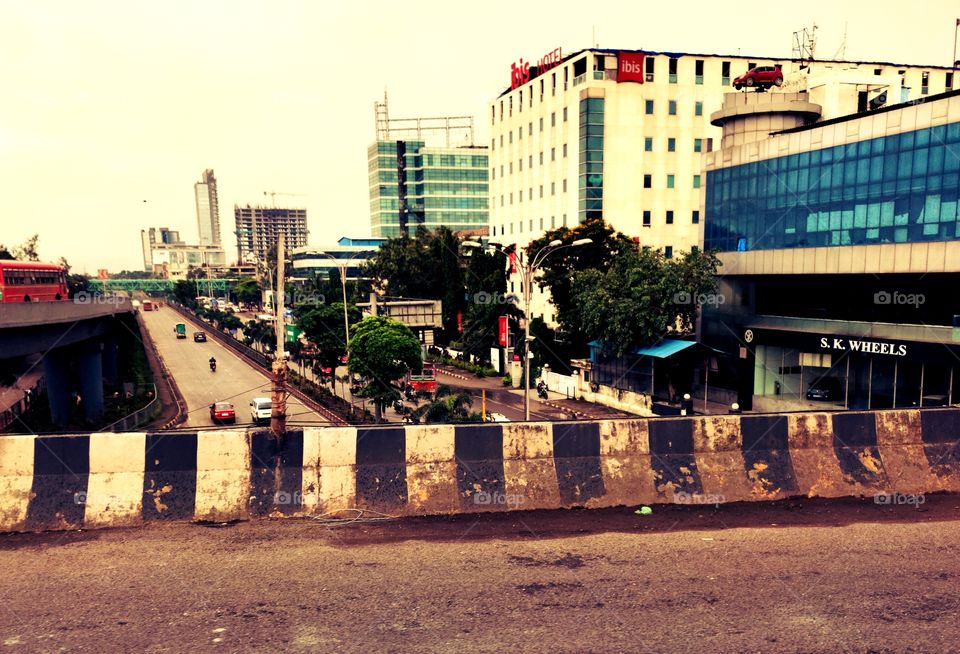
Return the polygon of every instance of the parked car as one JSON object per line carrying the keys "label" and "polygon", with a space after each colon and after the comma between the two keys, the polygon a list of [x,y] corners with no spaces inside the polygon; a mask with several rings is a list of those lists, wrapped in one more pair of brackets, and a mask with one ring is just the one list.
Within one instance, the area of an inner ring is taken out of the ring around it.
{"label": "parked car", "polygon": [[193,336],[193,340],[196,342],[206,342],[207,338],[205,332],[201,331],[196,331]]}
{"label": "parked car", "polygon": [[226,422],[235,423],[236,419],[235,410],[233,404],[226,402],[218,402],[210,405],[210,415],[211,419],[214,424]]}
{"label": "parked car", "polygon": [[266,423],[270,421],[272,414],[272,402],[270,398],[255,398],[250,402],[251,416],[251,421],[258,425]]}
{"label": "parked car", "polygon": [[507,417],[500,413],[494,413],[490,412],[492,413],[487,413],[486,418],[486,422],[511,422]]}
{"label": "parked car", "polygon": [[842,399],[843,395],[843,385],[839,379],[834,377],[824,377],[811,383],[806,395],[807,400],[813,400],[834,401]]}
{"label": "parked car", "polygon": [[759,66],[749,69],[747,72],[733,80],[733,86],[738,90],[745,86],[748,87],[760,86],[758,87],[781,86],[783,83],[783,74],[779,65],[773,66]]}

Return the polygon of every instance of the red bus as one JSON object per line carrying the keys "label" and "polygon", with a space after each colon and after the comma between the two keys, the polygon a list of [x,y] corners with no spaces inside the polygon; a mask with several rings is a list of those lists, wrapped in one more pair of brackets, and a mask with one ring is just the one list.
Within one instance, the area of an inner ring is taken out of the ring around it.
{"label": "red bus", "polygon": [[54,301],[68,300],[68,293],[65,271],[61,265],[35,262],[0,260],[0,302],[7,303]]}
{"label": "red bus", "polygon": [[432,363],[424,362],[422,369],[416,372],[410,371],[407,377],[407,383],[417,392],[433,393],[437,390],[436,371],[436,366]]}

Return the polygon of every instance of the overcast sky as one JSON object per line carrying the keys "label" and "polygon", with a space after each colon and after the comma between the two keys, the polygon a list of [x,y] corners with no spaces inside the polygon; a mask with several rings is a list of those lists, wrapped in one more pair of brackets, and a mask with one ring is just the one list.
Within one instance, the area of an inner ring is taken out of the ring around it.
{"label": "overcast sky", "polygon": [[77,270],[141,268],[140,229],[167,225],[191,243],[197,240],[193,187],[205,168],[214,168],[218,180],[221,222],[229,260],[235,259],[233,204],[270,203],[263,191],[295,193],[300,197],[278,196],[276,202],[307,207],[311,245],[330,243],[342,235],[369,235],[366,148],[374,138],[373,104],[388,88],[391,116],[475,115],[480,143],[487,142],[486,104],[509,83],[509,65],[516,59],[534,60],[558,46],[566,53],[598,43],[599,47],[787,57],[791,53],[792,31],[818,24],[817,56],[831,58],[840,48],[846,24],[846,58],[949,66],[959,4],[944,0],[811,0],[793,3],[644,2],[611,0],[595,3],[554,1],[527,4],[495,0],[467,3],[433,0],[382,3],[275,0],[134,1],[0,0],[0,243],[16,244],[39,231],[41,256],[49,261],[65,255]]}

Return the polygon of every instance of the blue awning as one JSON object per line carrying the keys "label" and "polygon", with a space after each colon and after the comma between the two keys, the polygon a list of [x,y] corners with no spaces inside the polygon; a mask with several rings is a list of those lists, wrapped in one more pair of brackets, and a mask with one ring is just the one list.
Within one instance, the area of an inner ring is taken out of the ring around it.
{"label": "blue awning", "polygon": [[638,356],[648,356],[658,358],[667,358],[690,347],[697,345],[696,341],[691,341],[671,339],[664,339],[655,345],[635,350],[634,354]]}

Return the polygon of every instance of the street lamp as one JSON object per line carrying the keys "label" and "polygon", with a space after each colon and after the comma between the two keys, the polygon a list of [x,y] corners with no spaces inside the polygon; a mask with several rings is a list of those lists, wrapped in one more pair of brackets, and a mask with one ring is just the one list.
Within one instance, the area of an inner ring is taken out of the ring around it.
{"label": "street lamp", "polygon": [[[547,246],[536,253],[531,260],[525,261],[523,256],[518,253],[514,262],[519,267],[523,278],[522,287],[524,307],[525,349],[524,374],[524,410],[525,420],[530,421],[530,361],[531,357],[530,346],[532,339],[530,335],[530,306],[533,280],[547,256],[559,250],[570,247],[576,247],[593,243],[591,238],[582,238],[565,245],[560,239],[552,240]],[[461,244],[466,247],[475,248],[482,247],[481,243],[474,241],[465,241]],[[488,246],[505,253],[501,243],[490,241]]]}

